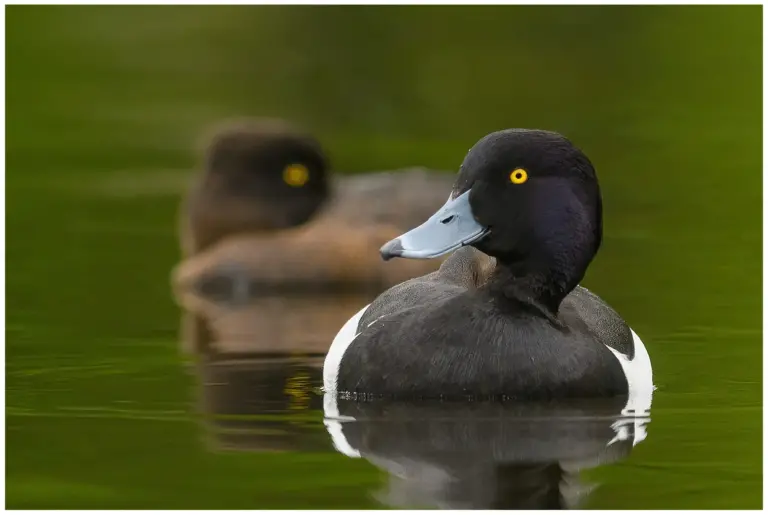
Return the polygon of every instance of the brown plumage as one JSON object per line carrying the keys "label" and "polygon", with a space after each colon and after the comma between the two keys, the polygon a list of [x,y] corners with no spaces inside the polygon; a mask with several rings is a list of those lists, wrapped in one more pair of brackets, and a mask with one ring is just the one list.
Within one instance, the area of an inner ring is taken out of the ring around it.
{"label": "brown plumage", "polygon": [[[451,174],[414,169],[346,177],[331,177],[322,147],[315,138],[280,120],[240,120],[217,127],[207,138],[201,173],[193,182],[180,210],[180,242],[184,260],[174,269],[172,282],[177,301],[190,312],[183,326],[185,345],[187,351],[209,349],[214,340],[216,349],[262,350],[265,345],[273,350],[304,349],[325,353],[336,331],[357,308],[388,287],[436,269],[440,261],[401,260],[383,263],[378,252],[382,244],[426,220],[448,197],[454,178]],[[230,299],[211,296],[203,285],[232,280],[235,273],[238,284],[249,284],[248,299],[234,307]],[[336,300],[340,290],[357,295],[355,303],[341,304]],[[288,168],[299,165],[302,170],[296,178],[288,176]],[[299,300],[311,291],[314,300]],[[300,333],[312,334],[309,343]]]}
{"label": "brown plumage", "polygon": [[[326,201],[328,196],[327,160],[319,143],[312,137],[279,120],[236,120],[217,127],[207,136],[202,158],[203,170],[191,183],[191,187],[181,206],[180,219],[180,241],[185,257],[202,251],[229,235],[264,231],[269,232],[299,225],[309,220]],[[295,163],[305,165],[311,178],[303,187],[292,187],[284,183],[281,175],[286,166]]]}

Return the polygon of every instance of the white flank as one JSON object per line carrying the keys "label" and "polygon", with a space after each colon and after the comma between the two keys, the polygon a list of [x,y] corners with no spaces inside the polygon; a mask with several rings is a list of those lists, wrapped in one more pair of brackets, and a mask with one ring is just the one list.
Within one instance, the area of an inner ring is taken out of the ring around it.
{"label": "white flank", "polygon": [[323,388],[326,393],[330,392],[335,393],[337,389],[337,383],[340,365],[344,354],[352,342],[358,334],[357,329],[361,318],[370,304],[364,307],[347,321],[335,337],[330,347],[325,359],[323,369]]}
{"label": "white flank", "polygon": [[[652,395],[655,388],[653,384],[651,362],[644,344],[634,331],[630,329],[632,334],[634,346],[634,359],[629,361],[628,357],[612,348],[608,347],[620,363],[628,383],[628,400],[621,414],[628,417],[634,417],[635,428],[633,446],[645,439],[647,433],[645,427],[648,422],[652,400]],[[621,426],[625,424],[617,424]]]}

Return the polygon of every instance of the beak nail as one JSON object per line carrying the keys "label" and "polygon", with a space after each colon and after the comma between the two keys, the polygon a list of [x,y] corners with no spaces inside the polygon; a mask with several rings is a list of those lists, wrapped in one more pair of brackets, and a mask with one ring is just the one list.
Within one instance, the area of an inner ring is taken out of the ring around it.
{"label": "beak nail", "polygon": [[387,261],[392,258],[402,256],[403,250],[404,250],[399,238],[390,241],[386,244],[380,249],[380,253],[384,261]]}

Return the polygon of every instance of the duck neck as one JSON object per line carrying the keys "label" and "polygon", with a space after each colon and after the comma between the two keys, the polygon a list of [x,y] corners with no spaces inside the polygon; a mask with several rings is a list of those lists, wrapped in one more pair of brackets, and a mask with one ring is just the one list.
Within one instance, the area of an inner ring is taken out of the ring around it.
{"label": "duck neck", "polygon": [[517,302],[532,308],[549,318],[556,317],[560,303],[567,293],[563,293],[564,287],[561,281],[552,282],[553,276],[548,272],[534,273],[521,273],[512,268],[505,266],[498,266],[488,283],[488,288],[494,295],[508,301]]}
{"label": "duck neck", "polygon": [[530,307],[551,320],[556,322],[559,307],[563,299],[576,287],[583,277],[589,262],[588,258],[581,259],[576,262],[551,257],[547,259],[540,256],[530,256],[523,260],[497,260],[498,265],[487,284],[489,289],[494,296]]}
{"label": "duck neck", "polygon": [[587,203],[574,196],[563,195],[563,209],[543,211],[528,231],[524,231],[519,235],[517,245],[506,252],[496,248],[497,265],[495,275],[488,283],[498,296],[533,307],[551,319],[556,319],[561,302],[582,280],[590,263],[599,249],[602,238],[602,207],[599,198],[593,209],[589,209]]}

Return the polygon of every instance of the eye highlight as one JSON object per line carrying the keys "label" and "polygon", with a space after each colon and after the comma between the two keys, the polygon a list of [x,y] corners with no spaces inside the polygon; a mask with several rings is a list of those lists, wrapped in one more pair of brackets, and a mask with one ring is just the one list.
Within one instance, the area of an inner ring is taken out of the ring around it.
{"label": "eye highlight", "polygon": [[510,181],[514,184],[522,184],[526,182],[528,178],[528,174],[524,169],[518,168],[511,172],[509,178],[510,176]]}
{"label": "eye highlight", "polygon": [[283,169],[283,179],[286,184],[293,187],[300,187],[306,184],[309,179],[309,171],[304,165],[298,164],[292,164]]}

